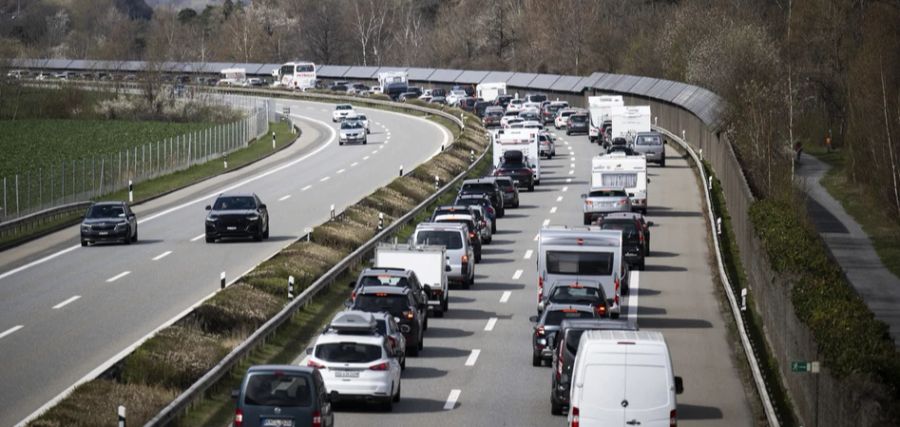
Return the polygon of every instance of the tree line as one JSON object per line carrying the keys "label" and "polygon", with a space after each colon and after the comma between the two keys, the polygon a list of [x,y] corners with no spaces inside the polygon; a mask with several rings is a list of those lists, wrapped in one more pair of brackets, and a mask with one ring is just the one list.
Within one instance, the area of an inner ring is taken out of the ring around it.
{"label": "tree line", "polygon": [[900,29],[900,3],[895,0],[631,0],[329,0],[255,0],[250,3],[230,0],[201,10],[158,7],[148,12],[143,0],[35,1],[0,0],[0,57],[52,57],[170,61],[279,63],[291,60],[309,60],[320,64],[379,65],[500,70],[583,75],[598,71],[665,78],[703,86],[723,96],[731,105],[720,130],[731,136],[755,193],[762,198],[783,193],[794,172],[790,156],[795,143],[820,147],[829,136],[835,148],[845,149],[849,174],[900,217]]}

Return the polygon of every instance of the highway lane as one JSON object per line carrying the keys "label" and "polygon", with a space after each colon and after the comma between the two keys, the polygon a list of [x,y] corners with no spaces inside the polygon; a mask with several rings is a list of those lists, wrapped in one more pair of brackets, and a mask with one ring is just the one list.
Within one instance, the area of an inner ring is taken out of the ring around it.
{"label": "highway lane", "polygon": [[[528,426],[565,425],[565,417],[550,415],[550,367],[531,367],[531,325],[527,318],[535,313],[537,278],[536,269],[537,233],[542,224],[581,225],[581,194],[589,188],[590,158],[600,150],[581,136],[566,137],[563,131],[557,157],[549,161],[542,160],[543,180],[534,193],[521,193],[521,208],[507,211],[507,217],[500,219],[493,244],[485,246],[483,262],[476,267],[477,281],[471,290],[451,289],[450,310],[443,319],[431,318],[420,358],[409,358],[403,377],[401,401],[390,414],[359,406],[341,406],[335,418],[342,425],[442,426],[481,425]],[[656,223],[651,232],[652,253],[645,270],[632,277],[633,295],[624,300],[625,315],[636,317],[641,329],[663,331],[670,347],[676,374],[684,377],[685,393],[678,396],[680,426],[715,425],[748,426],[754,423],[749,401],[733,358],[711,270],[700,193],[694,173],[674,150],[668,149],[668,168],[651,167],[649,219]]]}
{"label": "highway lane", "polygon": [[[87,248],[78,247],[77,226],[11,251],[0,270],[0,332],[23,326],[0,338],[0,357],[6,362],[0,370],[0,381],[7,385],[0,392],[7,409],[0,411],[0,426],[13,425],[151,332],[218,289],[220,272],[225,271],[229,282],[304,234],[304,230],[326,220],[332,203],[338,211],[395,178],[402,163],[407,171],[435,154],[453,137],[446,129],[426,120],[389,112],[365,109],[372,129],[368,145],[337,146],[337,125],[330,122],[332,104],[277,100],[278,112],[287,104],[305,132],[298,146],[254,167],[214,179],[138,207],[140,243],[130,246],[98,246]],[[202,240],[204,207],[222,189],[256,192],[269,207],[272,227],[269,241],[207,244]],[[70,248],[75,248],[44,262],[34,264],[35,259]]]}

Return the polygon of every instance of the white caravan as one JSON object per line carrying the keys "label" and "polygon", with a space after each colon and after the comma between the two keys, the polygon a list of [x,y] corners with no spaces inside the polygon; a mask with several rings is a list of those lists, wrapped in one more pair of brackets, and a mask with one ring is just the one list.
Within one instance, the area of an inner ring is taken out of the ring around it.
{"label": "white caravan", "polygon": [[493,164],[496,169],[502,161],[504,152],[516,150],[521,151],[526,159],[529,166],[533,171],[534,184],[539,186],[541,177],[540,166],[539,135],[540,129],[522,128],[509,128],[491,131],[493,143]]}
{"label": "white caravan", "polygon": [[441,317],[448,309],[448,282],[447,273],[449,269],[445,248],[441,246],[429,246],[401,244],[381,244],[376,247],[375,254],[375,268],[400,268],[413,271],[423,287],[427,284],[431,289],[431,293],[428,297],[428,304],[436,316]]}
{"label": "white caravan", "polygon": [[651,132],[651,113],[650,106],[629,106],[627,107],[617,107],[613,109],[612,116],[612,133],[611,138],[621,137],[626,139],[629,145],[633,143],[633,138],[640,132]]}
{"label": "white caravan", "polygon": [[476,97],[481,98],[485,101],[492,102],[496,100],[498,96],[507,94],[507,88],[506,83],[502,82],[498,83],[481,83],[476,86]]}
{"label": "white caravan", "polygon": [[408,82],[408,72],[404,71],[391,71],[389,72],[382,72],[378,73],[378,78],[379,86],[384,90],[389,85],[393,83],[404,83],[404,84]]}
{"label": "white caravan", "polygon": [[222,69],[219,73],[223,76],[217,83],[218,85],[227,86],[245,86],[247,81],[246,70],[242,68],[228,68],[226,69]]}
{"label": "white caravan", "polygon": [[635,156],[627,156],[622,152],[616,152],[604,155],[597,156],[592,159],[591,188],[608,187],[625,188],[631,201],[632,210],[639,211],[646,215],[648,204],[648,191],[647,162],[645,157],[641,155]]}
{"label": "white caravan", "polygon": [[588,103],[590,115],[589,138],[591,142],[602,140],[601,130],[603,122],[610,119],[613,107],[624,107],[624,102],[622,96],[617,96],[606,95],[602,96],[594,96],[588,97]]}

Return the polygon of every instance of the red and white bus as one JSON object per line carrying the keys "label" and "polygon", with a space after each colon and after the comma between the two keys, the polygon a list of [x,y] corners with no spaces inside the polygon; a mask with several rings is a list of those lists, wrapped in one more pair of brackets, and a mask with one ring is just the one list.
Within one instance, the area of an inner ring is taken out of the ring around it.
{"label": "red and white bus", "polygon": [[277,70],[277,81],[279,86],[294,89],[303,90],[315,88],[317,76],[316,73],[316,64],[309,62],[289,62],[284,64]]}

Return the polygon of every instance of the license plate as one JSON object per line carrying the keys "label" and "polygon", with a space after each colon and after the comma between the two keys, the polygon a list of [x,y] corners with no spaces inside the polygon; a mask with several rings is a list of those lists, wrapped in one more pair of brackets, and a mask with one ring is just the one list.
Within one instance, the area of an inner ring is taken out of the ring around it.
{"label": "license plate", "polygon": [[336,371],[334,375],[338,378],[358,378],[359,376],[359,371]]}
{"label": "license plate", "polygon": [[109,232],[102,231],[98,233],[100,234],[98,235],[105,236],[109,234]]}
{"label": "license plate", "polygon": [[228,226],[227,229],[229,231],[234,231],[238,228],[234,226]]}
{"label": "license plate", "polygon": [[262,426],[265,427],[293,427],[293,420],[289,419],[263,419]]}

